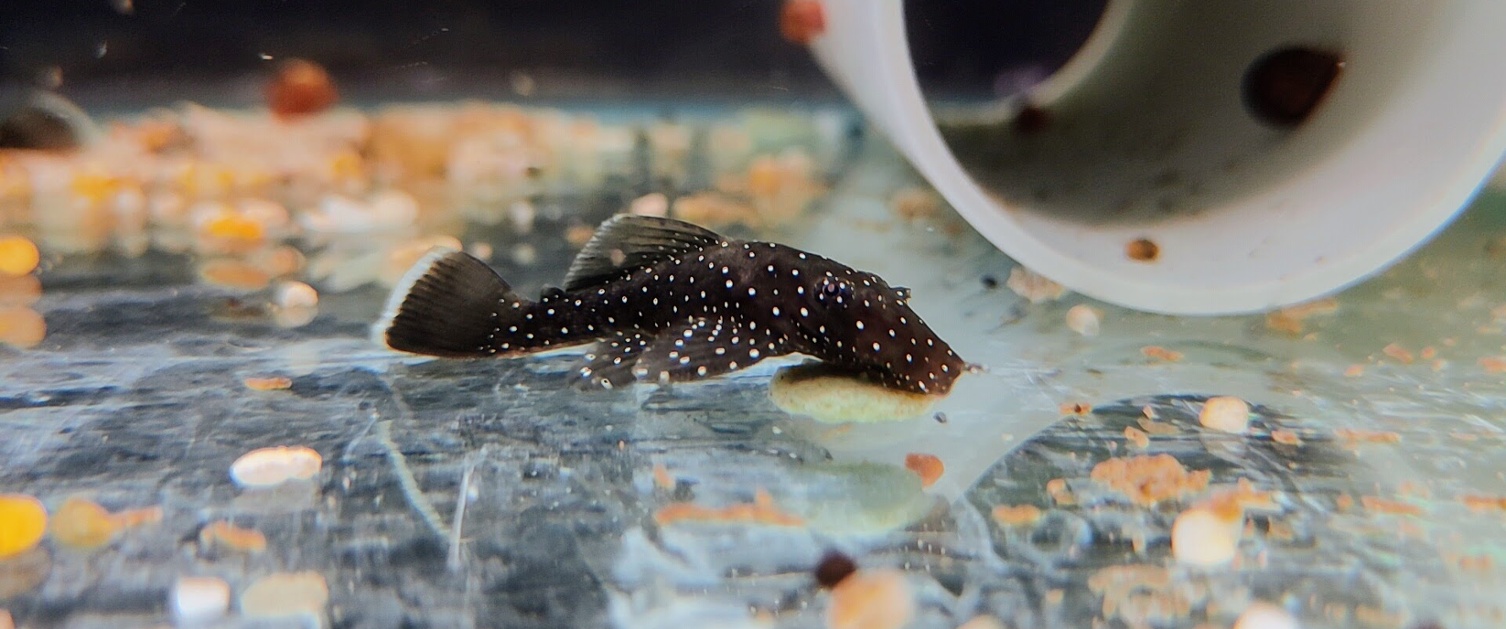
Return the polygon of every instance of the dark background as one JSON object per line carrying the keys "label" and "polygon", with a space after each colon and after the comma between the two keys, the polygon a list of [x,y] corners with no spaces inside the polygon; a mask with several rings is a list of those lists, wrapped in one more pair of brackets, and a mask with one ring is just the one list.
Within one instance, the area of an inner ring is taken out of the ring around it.
{"label": "dark background", "polygon": [[[638,89],[701,93],[826,94],[833,92],[805,50],[783,41],[778,32],[779,0],[0,0],[0,73],[13,84],[61,81],[65,94],[71,87],[108,85],[121,89],[171,82],[212,82],[265,74],[279,58],[302,57],[324,63],[341,82],[395,95],[434,95],[498,85],[519,71],[535,78],[539,92],[609,93]],[[912,43],[923,80],[946,89],[985,91],[1016,83],[1020,68],[1055,67],[1080,45],[1101,12],[1103,0],[928,0],[906,3]]]}

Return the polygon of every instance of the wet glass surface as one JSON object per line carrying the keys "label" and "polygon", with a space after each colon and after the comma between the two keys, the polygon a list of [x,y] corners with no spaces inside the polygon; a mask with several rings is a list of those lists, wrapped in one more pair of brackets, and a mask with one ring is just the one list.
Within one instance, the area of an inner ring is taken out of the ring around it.
{"label": "wet glass surface", "polygon": [[[506,163],[449,189],[451,204],[388,224],[373,200],[345,220],[322,199],[286,202],[294,225],[228,254],[204,243],[204,219],[156,219],[137,248],[117,221],[91,236],[92,214],[41,216],[43,195],[4,207],[5,228],[35,238],[43,251],[40,300],[24,306],[45,318],[46,338],[26,349],[0,345],[0,491],[38,497],[52,515],[53,532],[36,547],[0,561],[0,604],[21,627],[184,625],[185,576],[223,578],[232,602],[215,626],[832,627],[832,608],[873,605],[859,592],[822,592],[810,573],[824,552],[842,550],[869,576],[899,570],[897,594],[914,602],[912,627],[955,627],[983,615],[1013,627],[1226,627],[1257,600],[1280,606],[1308,627],[1491,627],[1502,621],[1506,465],[1498,455],[1506,425],[1506,198],[1488,191],[1458,224],[1398,267],[1327,302],[1265,317],[1179,318],[1136,313],[1038,286],[1026,300],[1016,266],[930,197],[915,174],[843,109],[691,109],[687,119],[604,113],[603,133],[569,159],[539,158],[544,178],[509,179]],[[368,341],[368,325],[379,316],[397,251],[445,234],[480,252],[526,296],[560,280],[584,230],[654,190],[682,199],[730,173],[745,179],[735,197],[758,208],[718,228],[801,246],[914,289],[913,307],[967,359],[985,365],[924,416],[899,422],[828,424],[784,412],[769,399],[769,377],[795,360],[771,362],[706,382],[584,393],[564,385],[579,352],[490,361],[446,361],[392,354]],[[252,260],[286,243],[309,259],[287,275],[320,291],[316,313],[277,306],[275,288],[239,288],[207,269],[218,260]],[[250,450],[304,445],[323,459],[313,477],[262,489],[237,486],[230,467]],[[1252,405],[1245,433],[1208,429],[1198,420],[1208,396],[1237,396]],[[117,514],[100,540],[57,528],[82,517],[62,507],[78,496]],[[1202,508],[1225,525],[1173,553],[1170,531],[1179,514]],[[266,604],[257,594],[298,572],[315,602]],[[527,110],[489,114],[538,130],[563,113]],[[754,161],[800,155],[772,172],[774,193],[761,197]],[[906,456],[934,455],[945,469],[926,487]],[[1193,557],[1232,538],[1233,557],[1202,567]],[[368,200],[384,186],[374,176],[342,194]],[[78,192],[88,168],[68,162],[66,189]],[[226,533],[222,522],[265,537],[260,545]],[[746,149],[729,152],[709,138],[745,138]],[[1085,331],[1081,304],[1093,310],[1097,335]],[[564,165],[601,171],[554,175]]]}

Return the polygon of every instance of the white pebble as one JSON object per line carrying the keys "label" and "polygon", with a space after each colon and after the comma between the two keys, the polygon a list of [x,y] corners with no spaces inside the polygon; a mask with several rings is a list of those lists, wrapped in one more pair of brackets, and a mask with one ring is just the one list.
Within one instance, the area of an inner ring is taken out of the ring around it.
{"label": "white pebble", "polygon": [[1233,629],[1300,629],[1300,625],[1296,619],[1284,609],[1271,603],[1257,601],[1246,608],[1234,623]]}
{"label": "white pebble", "polygon": [[1006,286],[1020,296],[1032,303],[1038,303],[1059,300],[1066,292],[1065,286],[1022,266],[1011,269],[1010,275],[1006,282]]}
{"label": "white pebble", "polygon": [[265,488],[275,486],[293,480],[307,480],[317,475],[322,466],[322,457],[314,450],[301,446],[279,446],[254,450],[239,457],[230,467],[230,475],[238,485],[248,488]]}
{"label": "white pebble", "polygon": [[1229,396],[1221,396],[1208,399],[1199,415],[1199,421],[1204,427],[1225,432],[1240,434],[1245,433],[1248,427],[1250,410],[1248,404],[1241,399]]}
{"label": "white pebble", "polygon": [[629,213],[634,215],[643,216],[664,217],[668,215],[669,203],[666,195],[659,193],[651,193],[633,200],[629,206]]}
{"label": "white pebble", "polygon": [[1192,508],[1178,515],[1173,525],[1171,539],[1173,555],[1179,563],[1206,568],[1219,566],[1231,562],[1237,552],[1237,541],[1230,523],[1209,509],[1201,508]]}
{"label": "white pebble", "polygon": [[1095,309],[1086,305],[1080,304],[1070,308],[1066,314],[1066,324],[1069,329],[1083,336],[1090,337],[1099,335],[1100,329],[1100,315]]}
{"label": "white pebble", "polygon": [[224,616],[228,610],[230,602],[230,587],[226,581],[217,577],[180,577],[175,583],[170,594],[170,606],[179,626],[196,626],[208,624]]}
{"label": "white pebble", "polygon": [[371,220],[374,226],[391,229],[407,227],[415,221],[418,215],[419,208],[417,200],[411,195],[404,191],[393,189],[380,191],[370,199]]}
{"label": "white pebble", "polygon": [[279,308],[285,309],[294,308],[309,308],[317,306],[319,299],[318,292],[312,287],[305,283],[297,281],[286,281],[278,283],[273,292],[273,303]]}
{"label": "white pebble", "polygon": [[518,200],[509,205],[507,214],[517,234],[528,234],[532,231],[537,214],[537,210],[531,202],[524,200]]}
{"label": "white pebble", "polygon": [[322,617],[329,595],[328,586],[324,577],[316,572],[309,571],[294,573],[276,573],[257,580],[242,593],[239,600],[239,607],[242,614],[254,618],[281,618],[301,616],[311,616]]}
{"label": "white pebble", "polygon": [[515,263],[521,266],[530,266],[537,261],[537,251],[531,244],[525,243],[520,243],[513,248],[512,253],[512,258]]}
{"label": "white pebble", "polygon": [[494,250],[492,245],[486,242],[477,241],[472,243],[466,248],[466,252],[475,257],[482,260],[490,260],[494,254]]}

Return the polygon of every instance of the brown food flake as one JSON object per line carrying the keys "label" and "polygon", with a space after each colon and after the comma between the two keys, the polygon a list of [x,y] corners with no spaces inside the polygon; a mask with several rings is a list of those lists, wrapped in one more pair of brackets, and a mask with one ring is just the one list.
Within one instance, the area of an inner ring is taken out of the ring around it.
{"label": "brown food flake", "polygon": [[1421,507],[1409,503],[1372,496],[1362,496],[1360,500],[1366,510],[1377,513],[1418,516],[1423,514]]}
{"label": "brown food flake", "polygon": [[910,453],[905,456],[905,467],[920,477],[923,487],[929,488],[944,474],[945,466],[941,459],[933,455],[921,453]]}
{"label": "brown food flake", "polygon": [[897,191],[890,197],[890,206],[897,217],[907,222],[933,218],[941,213],[942,203],[935,193],[926,189],[914,187],[907,187]]}
{"label": "brown food flake", "polygon": [[1303,443],[1299,435],[1294,431],[1283,429],[1276,429],[1271,431],[1271,437],[1274,442],[1285,445],[1299,446]]}
{"label": "brown food flake", "polygon": [[286,390],[292,386],[292,379],[280,376],[270,376],[268,377],[248,377],[243,379],[243,384],[248,388],[252,390],[261,391]]}
{"label": "brown food flake", "polygon": [[1265,324],[1268,329],[1275,331],[1282,332],[1294,336],[1302,334],[1304,328],[1302,320],[1294,317],[1284,311],[1276,311],[1267,314],[1265,318]]}
{"label": "brown food flake", "polygon": [[806,523],[802,517],[785,512],[776,506],[771,495],[765,489],[757,489],[752,503],[735,504],[719,508],[702,506],[691,503],[674,503],[661,508],[655,513],[654,518],[658,524],[663,525],[684,521],[691,521],[729,523],[735,522],[754,523],[778,526],[802,526]]}
{"label": "brown food flake", "polygon": [[1061,506],[1070,506],[1076,504],[1075,496],[1068,487],[1065,479],[1057,478],[1049,481],[1045,484],[1045,488],[1048,494],[1056,505]]}
{"label": "brown food flake", "polygon": [[1470,495],[1465,495],[1460,498],[1466,507],[1475,512],[1482,512],[1491,510],[1506,511],[1506,497],[1500,496]]}
{"label": "brown food flake", "polygon": [[1033,505],[1026,504],[1022,505],[998,505],[992,511],[992,516],[997,523],[1008,527],[1027,526],[1032,525],[1039,520],[1043,513],[1041,509]]}
{"label": "brown food flake", "polygon": [[1408,350],[1396,343],[1390,343],[1383,348],[1382,352],[1387,356],[1404,364],[1410,364],[1415,362],[1415,356]]}
{"label": "brown food flake", "polygon": [[1126,246],[1126,256],[1135,261],[1148,262],[1155,261],[1159,256],[1159,246],[1154,242],[1148,239],[1142,238],[1130,242]]}
{"label": "brown food flake", "polygon": [[661,463],[656,463],[653,467],[652,472],[654,484],[661,489],[670,490],[674,489],[676,485],[675,478],[671,475],[666,466]]}
{"label": "brown food flake", "polygon": [[1142,417],[1136,421],[1140,428],[1150,435],[1157,436],[1162,436],[1178,434],[1180,431],[1174,424],[1167,422],[1160,422],[1154,421],[1148,418]]}
{"label": "brown food flake", "polygon": [[1165,362],[1177,362],[1182,360],[1184,356],[1181,352],[1170,350],[1160,346],[1143,346],[1140,351],[1143,355],[1153,360]]}
{"label": "brown food flake", "polygon": [[1126,496],[1137,505],[1150,506],[1164,500],[1176,498],[1206,489],[1211,473],[1207,470],[1189,472],[1176,458],[1166,454],[1159,455],[1111,459],[1098,463],[1089,474],[1091,479]]}
{"label": "brown food flake", "polygon": [[1059,410],[1062,415],[1086,415],[1091,413],[1093,408],[1091,404],[1083,402],[1068,402],[1060,405]]}
{"label": "brown food flake", "polygon": [[1141,449],[1147,449],[1150,443],[1150,437],[1144,431],[1131,427],[1124,428],[1124,436],[1134,446]]}
{"label": "brown food flake", "polygon": [[1343,376],[1353,378],[1362,376],[1365,371],[1364,365],[1358,364],[1352,364],[1345,370]]}
{"label": "brown food flake", "polygon": [[202,546],[221,548],[244,553],[257,553],[266,549],[267,541],[264,535],[258,530],[239,527],[227,521],[215,521],[203,527],[199,535],[199,541]]}
{"label": "brown food flake", "polygon": [[1456,554],[1447,552],[1443,554],[1446,560],[1450,560],[1457,565],[1459,570],[1463,572],[1481,575],[1488,575],[1494,571],[1495,567],[1493,558],[1488,554],[1483,553],[1477,554]]}
{"label": "brown food flake", "polygon": [[1335,436],[1350,445],[1363,444],[1398,444],[1401,438],[1399,434],[1393,431],[1379,431],[1345,428],[1334,429]]}

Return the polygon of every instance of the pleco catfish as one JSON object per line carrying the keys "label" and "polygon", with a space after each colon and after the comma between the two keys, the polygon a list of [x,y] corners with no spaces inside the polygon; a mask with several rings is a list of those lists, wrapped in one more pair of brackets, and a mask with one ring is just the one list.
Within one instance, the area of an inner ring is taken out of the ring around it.
{"label": "pleco catfish", "polygon": [[463,252],[436,249],[417,262],[396,286],[373,333],[389,348],[405,352],[455,358],[509,357],[595,342],[576,373],[580,384],[608,388],[624,386],[636,380],[688,381],[721,375],[775,356],[802,353],[876,380],[888,388],[944,395],[967,366],[908,306],[909,289],[891,287],[880,278],[817,255],[773,243],[731,240],[690,223],[655,217],[617,215],[603,224],[571,265],[562,288],[547,288],[536,302],[521,297],[485,263]]}

